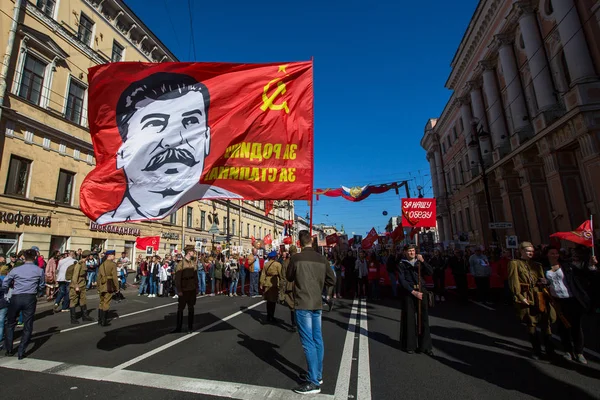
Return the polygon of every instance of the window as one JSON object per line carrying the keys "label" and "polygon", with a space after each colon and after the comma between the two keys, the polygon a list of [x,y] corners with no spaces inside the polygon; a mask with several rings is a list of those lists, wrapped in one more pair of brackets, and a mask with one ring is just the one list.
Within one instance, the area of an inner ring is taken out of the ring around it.
{"label": "window", "polygon": [[123,60],[123,52],[124,48],[120,44],[115,41],[113,41],[112,53],[111,60],[113,62],[118,62]]}
{"label": "window", "polygon": [[466,224],[466,229],[467,231],[471,231],[472,229],[471,217],[469,208],[467,207],[465,208]]}
{"label": "window", "polygon": [[79,20],[78,39],[88,46],[92,45],[91,44],[92,35],[94,23],[87,17],[81,12]]}
{"label": "window", "polygon": [[232,220],[231,235],[235,236],[236,234],[236,220],[234,219]]}
{"label": "window", "polygon": [[223,232],[226,233],[227,233],[227,228],[228,224],[227,217],[223,217]]}
{"label": "window", "polygon": [[448,151],[451,147],[451,138],[449,134],[446,139],[447,141],[447,143]]}
{"label": "window", "polygon": [[463,230],[462,226],[463,222],[462,217],[462,211],[458,211],[457,220],[458,226],[458,231],[462,232]]}
{"label": "window", "polygon": [[205,230],[206,230],[205,220],[206,218],[206,213],[205,211],[201,211],[200,225],[200,229],[204,231]]}
{"label": "window", "polygon": [[170,214],[170,223],[176,225],[177,223],[177,217],[176,212],[172,212],[174,213]]}
{"label": "window", "polygon": [[460,131],[463,132],[464,130],[464,126],[462,118],[463,117],[459,118],[459,123]]}
{"label": "window", "polygon": [[566,58],[564,52],[565,51],[561,51],[559,61],[560,61],[560,65],[563,72],[564,77],[567,84],[569,87],[571,84],[571,78]]}
{"label": "window", "polygon": [[456,172],[456,168],[454,167],[453,166],[451,170],[452,172],[453,183],[455,186],[455,188],[457,184],[458,186],[458,182]]}
{"label": "window", "polygon": [[452,130],[453,134],[453,139],[456,141],[458,139],[458,135],[457,131],[456,126],[453,126]]}
{"label": "window", "polygon": [[187,227],[190,228],[193,226],[193,211],[192,207],[187,207],[187,211],[186,222]]}
{"label": "window", "polygon": [[51,140],[48,138],[44,138],[43,141],[43,148],[48,149],[50,149],[51,145]]}
{"label": "window", "polygon": [[37,58],[28,53],[26,56],[18,94],[19,96],[28,100],[37,105],[39,105],[43,86],[46,64],[41,61]]}
{"label": "window", "polygon": [[442,149],[442,154],[445,154],[446,152],[446,147],[444,142],[441,143]]}
{"label": "window", "polygon": [[65,117],[71,121],[78,124],[82,123],[83,106],[84,102],[84,97],[86,89],[83,85],[72,79],[71,79],[69,87]]}
{"label": "window", "polygon": [[253,225],[253,235],[256,239],[257,234],[256,236],[256,225]]}
{"label": "window", "polygon": [[17,156],[11,156],[8,173],[7,181],[5,189],[6,194],[21,196],[26,196],[27,192],[27,188],[30,169],[31,161]]}
{"label": "window", "polygon": [[47,17],[52,18],[54,17],[54,12],[56,5],[56,1],[54,0],[37,0],[37,8],[39,8]]}
{"label": "window", "polygon": [[459,172],[459,183],[462,184],[464,183],[464,173],[462,160],[458,162]]}
{"label": "window", "polygon": [[262,227],[259,227],[258,234],[259,238],[262,238]]}
{"label": "window", "polygon": [[247,226],[247,230],[246,237],[249,238],[250,236],[250,225],[248,222]]}
{"label": "window", "polygon": [[80,159],[80,150],[78,149],[74,149],[73,153],[73,157],[78,160]]}
{"label": "window", "polygon": [[59,176],[57,191],[56,196],[56,202],[64,204],[70,205],[72,200],[73,186],[75,177],[74,173],[60,169]]}

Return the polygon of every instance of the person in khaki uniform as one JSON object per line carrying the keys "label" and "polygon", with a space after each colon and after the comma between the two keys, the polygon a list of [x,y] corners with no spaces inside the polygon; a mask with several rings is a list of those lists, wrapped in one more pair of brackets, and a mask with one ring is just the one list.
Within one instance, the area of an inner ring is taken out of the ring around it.
{"label": "person in khaki uniform", "polygon": [[105,254],[105,259],[98,269],[97,286],[100,297],[100,301],[98,311],[98,325],[105,326],[111,325],[107,319],[113,293],[118,292],[119,290],[119,284],[117,272],[117,266],[114,261],[115,257],[115,250],[108,250]]}
{"label": "person in khaki uniform", "polygon": [[267,313],[267,322],[275,322],[275,318],[274,315],[278,298],[279,288],[279,281],[281,274],[282,265],[274,259],[277,257],[277,251],[273,250],[267,256],[269,260],[265,264],[261,273],[260,280],[260,288],[263,292],[263,297],[266,301]]}
{"label": "person in khaki uniform", "polygon": [[544,334],[545,351],[547,356],[552,358],[555,354],[552,339],[551,324],[555,322],[556,318],[555,310],[546,298],[544,291],[547,284],[541,264],[533,261],[534,247],[530,242],[522,242],[519,247],[521,259],[510,261],[508,265],[508,284],[513,295],[517,316],[519,321],[526,324],[533,350],[532,358],[538,360],[541,356],[541,338],[537,326]]}
{"label": "person in khaki uniform", "polygon": [[290,316],[291,320],[291,330],[296,333],[297,327],[295,316],[294,295],[293,296],[294,288],[294,283],[287,281],[286,275],[288,266],[289,266],[291,256],[297,253],[297,249],[295,245],[291,245],[289,249],[289,254],[288,258],[284,260],[282,267],[280,276],[279,297],[279,302],[286,305],[290,308],[291,312]]}
{"label": "person in khaki uniform", "polygon": [[194,246],[190,245],[184,248],[184,257],[177,265],[175,271],[175,282],[178,298],[177,323],[176,327],[171,333],[181,332],[183,320],[183,312],[187,304],[188,312],[188,333],[193,332],[194,314],[194,306],[196,302],[196,297],[198,293],[198,283],[197,264],[194,256],[195,250]]}
{"label": "person in khaki uniform", "polygon": [[86,281],[87,273],[86,260],[91,256],[91,252],[88,249],[82,252],[82,259],[74,265],[73,273],[69,288],[70,312],[71,324],[78,324],[79,322],[76,316],[76,308],[79,303],[82,314],[82,321],[94,321],[94,319],[89,316],[89,311],[87,310],[86,291],[87,282]]}

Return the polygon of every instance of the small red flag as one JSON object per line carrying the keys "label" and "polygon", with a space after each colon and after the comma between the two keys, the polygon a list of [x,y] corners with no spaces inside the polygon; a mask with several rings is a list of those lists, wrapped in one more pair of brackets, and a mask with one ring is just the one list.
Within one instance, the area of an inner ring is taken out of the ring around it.
{"label": "small red flag", "polygon": [[573,231],[567,232],[557,232],[549,236],[554,237],[566,240],[589,247],[593,247],[593,233],[590,220],[586,220],[586,221]]}
{"label": "small red flag", "polygon": [[160,240],[160,236],[153,236],[149,237],[140,237],[136,238],[136,249],[145,250],[146,250],[146,248],[150,246],[154,248],[154,251],[158,251],[159,249]]}
{"label": "small red flag", "polygon": [[272,238],[271,234],[267,234],[264,238],[263,241],[265,245],[273,244],[272,243]]}
{"label": "small red flag", "polygon": [[271,211],[273,210],[274,206],[274,201],[272,200],[265,200],[265,216],[268,216]]}
{"label": "small red flag", "polygon": [[391,234],[391,236],[394,242],[398,242],[403,240],[405,237],[403,226],[399,225],[400,226],[397,226]]}

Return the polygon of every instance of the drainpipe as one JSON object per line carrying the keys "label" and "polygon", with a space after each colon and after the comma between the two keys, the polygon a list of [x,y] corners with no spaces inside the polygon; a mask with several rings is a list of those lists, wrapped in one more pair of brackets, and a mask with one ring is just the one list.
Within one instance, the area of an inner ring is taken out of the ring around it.
{"label": "drainpipe", "polygon": [[7,87],[6,79],[8,74],[8,68],[11,58],[18,26],[18,22],[23,0],[15,0],[15,4],[13,10],[13,14],[5,53],[2,66],[0,72],[0,120],[1,120],[4,102],[4,99]]}

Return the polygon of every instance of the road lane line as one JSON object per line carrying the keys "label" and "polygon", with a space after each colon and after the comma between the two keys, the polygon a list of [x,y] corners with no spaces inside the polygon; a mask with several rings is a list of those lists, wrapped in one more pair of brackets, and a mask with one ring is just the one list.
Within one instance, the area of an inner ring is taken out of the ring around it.
{"label": "road lane line", "polygon": [[338,373],[334,395],[336,400],[347,400],[349,391],[352,366],[352,360],[354,345],[354,337],[356,333],[356,328],[358,312],[358,298],[355,298],[353,302],[347,329],[343,352]]}
{"label": "road lane line", "polygon": [[496,309],[488,306],[480,302],[472,300],[469,299],[470,302],[486,309],[493,311],[497,310]]}
{"label": "road lane line", "polygon": [[[277,388],[230,382],[158,374],[127,370],[115,370],[110,368],[71,364],[27,358],[20,361],[13,358],[0,358],[0,368],[37,372],[60,376],[103,382],[117,383],[149,388],[161,389],[227,398],[246,400],[264,399],[275,400],[290,400],[305,399],[306,397],[295,393],[288,389]],[[334,396],[324,394],[310,395],[310,399],[327,400],[333,400]]]}
{"label": "road lane line", "polygon": [[188,334],[155,349],[141,355],[131,360],[116,366],[112,370],[122,370],[141,361],[167,349],[189,339],[190,339],[201,333],[206,331],[220,324],[238,316],[245,312],[258,306],[266,302],[263,300],[259,302],[246,308],[219,320],[192,333]]}
{"label": "road lane line", "polygon": [[369,340],[367,314],[367,303],[364,299],[360,301],[361,307],[359,315],[360,317],[360,337],[359,342],[358,365],[357,399],[358,400],[371,400],[372,396],[371,395],[370,362],[369,351]]}

